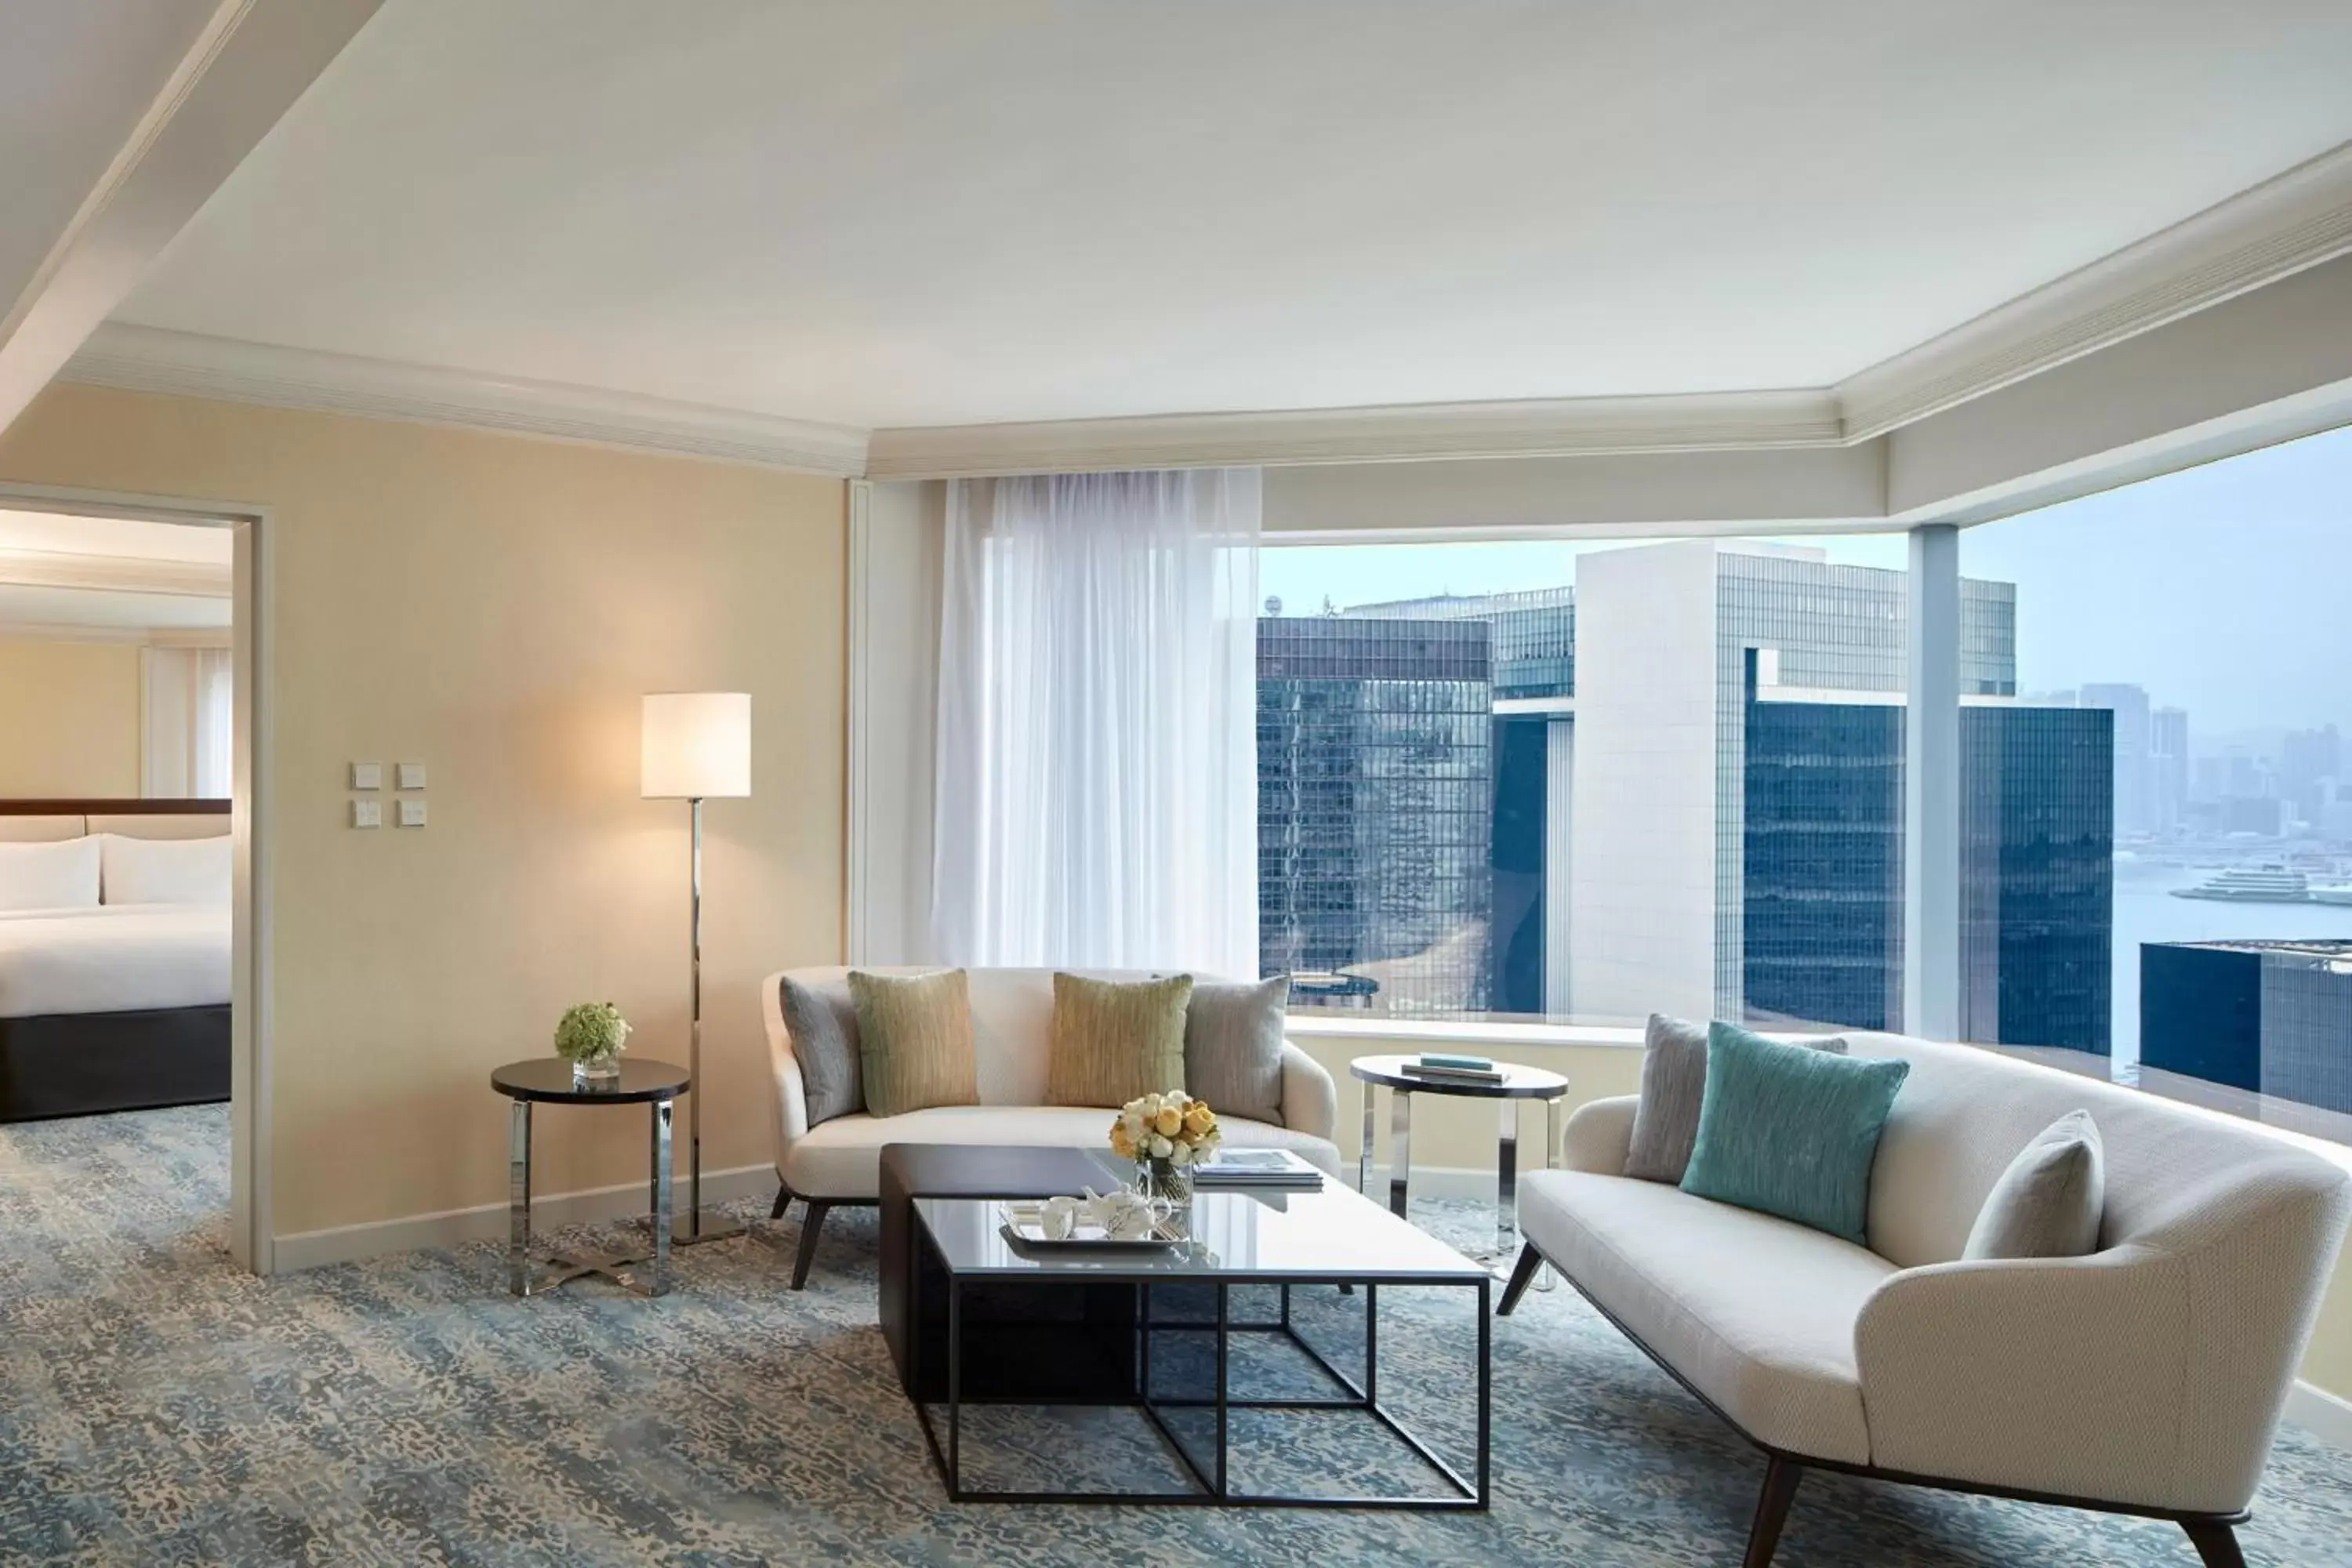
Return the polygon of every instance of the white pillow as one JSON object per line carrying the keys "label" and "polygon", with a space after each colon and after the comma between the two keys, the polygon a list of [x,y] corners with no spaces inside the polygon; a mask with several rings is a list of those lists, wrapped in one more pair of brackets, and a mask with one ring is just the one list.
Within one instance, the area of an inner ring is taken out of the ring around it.
{"label": "white pillow", "polygon": [[103,902],[107,904],[227,904],[232,897],[232,838],[226,835],[190,839],[149,839],[101,833]]}
{"label": "white pillow", "polygon": [[100,846],[98,837],[87,836],[56,841],[0,843],[0,910],[15,910],[96,907],[100,901]]}

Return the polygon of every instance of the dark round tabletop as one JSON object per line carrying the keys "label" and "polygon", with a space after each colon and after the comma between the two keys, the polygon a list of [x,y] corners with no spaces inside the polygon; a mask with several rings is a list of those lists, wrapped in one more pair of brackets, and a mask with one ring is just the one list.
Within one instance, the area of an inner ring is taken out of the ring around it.
{"label": "dark round tabletop", "polygon": [[1418,1061],[1418,1056],[1385,1055],[1355,1058],[1350,1064],[1350,1074],[1358,1079],[1401,1090],[1485,1098],[1549,1100],[1561,1097],[1570,1086],[1566,1077],[1548,1070],[1496,1061],[1493,1066],[1504,1076],[1502,1083],[1491,1084],[1416,1077],[1402,1070],[1404,1065]]}
{"label": "dark round tabletop", "polygon": [[492,1071],[491,1083],[499,1092],[516,1100],[543,1102],[611,1104],[652,1102],[673,1099],[690,1086],[688,1069],[668,1062],[624,1056],[619,1078],[584,1085],[576,1085],[571,1062],[551,1057],[509,1063]]}

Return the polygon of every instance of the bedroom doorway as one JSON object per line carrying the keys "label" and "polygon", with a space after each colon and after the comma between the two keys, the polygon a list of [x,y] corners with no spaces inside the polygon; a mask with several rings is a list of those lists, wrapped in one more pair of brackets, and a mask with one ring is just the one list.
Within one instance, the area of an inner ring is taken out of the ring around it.
{"label": "bedroom doorway", "polygon": [[226,1213],[228,1251],[241,1268],[269,1273],[265,856],[267,515],[257,509],[0,485],[0,730],[11,742],[0,754],[0,1136],[67,1178],[78,1160],[114,1169],[166,1163],[186,1173],[176,1193],[207,1228]]}

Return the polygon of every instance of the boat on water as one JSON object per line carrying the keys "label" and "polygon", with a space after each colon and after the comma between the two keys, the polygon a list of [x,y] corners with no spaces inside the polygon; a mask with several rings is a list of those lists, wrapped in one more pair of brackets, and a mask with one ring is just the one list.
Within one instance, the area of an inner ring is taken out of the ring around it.
{"label": "boat on water", "polygon": [[2319,885],[2309,887],[2308,895],[2310,901],[2322,904],[2352,906],[2352,884],[2336,885]]}
{"label": "boat on water", "polygon": [[[2275,865],[2256,868],[2232,867],[2208,880],[2190,888],[2171,889],[2174,897],[2238,902],[2301,903],[2313,901],[2306,876],[2302,872]],[[2344,889],[2347,896],[2343,901],[2352,902],[2352,889]]]}

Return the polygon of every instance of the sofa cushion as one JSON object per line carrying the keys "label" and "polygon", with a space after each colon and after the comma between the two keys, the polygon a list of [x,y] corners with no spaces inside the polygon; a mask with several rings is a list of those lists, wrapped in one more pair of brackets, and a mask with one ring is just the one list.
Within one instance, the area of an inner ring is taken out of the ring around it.
{"label": "sofa cushion", "polygon": [[2032,1139],[2009,1165],[1988,1195],[1962,1252],[1965,1259],[2068,1258],[2084,1256],[2096,1250],[2104,1208],[2104,1162],[2100,1135],[2088,1111],[2076,1109],[2057,1120]]}
{"label": "sofa cushion", "polygon": [[1283,1125],[1283,1050],[1290,977],[1280,975],[1254,984],[1195,981],[1184,1025],[1184,1087],[1192,1097],[1206,1100],[1221,1118],[1234,1117]]}
{"label": "sofa cushion", "polygon": [[1692,1194],[1796,1220],[1861,1246],[1866,1239],[1871,1172],[1882,1130],[1909,1068],[1900,1059],[1849,1059],[1775,1042],[1719,1021],[1710,1026],[1706,1082],[1698,1134],[1682,1187]]}
{"label": "sofa cushion", "polygon": [[[878,1195],[880,1149],[891,1142],[1013,1146],[1064,1146],[1100,1152],[1108,1170],[1121,1167],[1108,1151],[1109,1113],[1097,1108],[961,1106],[938,1108],[885,1118],[856,1113],[816,1126],[785,1150],[778,1172],[796,1194],[827,1199],[869,1200]],[[1228,1148],[1287,1148],[1335,1178],[1341,1168],[1338,1150],[1328,1140],[1279,1127],[1220,1117]]]}
{"label": "sofa cushion", "polygon": [[1183,1089],[1185,1017],[1194,984],[1190,974],[1136,982],[1112,982],[1057,972],[1053,977],[1054,1003],[1045,1102],[1053,1106],[1118,1108],[1144,1095]]}
{"label": "sofa cushion", "polygon": [[1895,1267],[1860,1247],[1784,1219],[1706,1200],[1663,1184],[1584,1172],[1538,1171],[1522,1177],[1517,1216],[1525,1235],[1600,1306],[1756,1439],[1799,1455],[1860,1464],[1870,1460],[1870,1447],[1855,1360],[1854,1324],[1863,1305]]}
{"label": "sofa cushion", "polygon": [[856,1011],[845,980],[836,984],[813,985],[787,976],[780,982],[780,1007],[803,1084],[808,1121],[812,1125],[865,1109]]}
{"label": "sofa cushion", "polygon": [[[1629,1176],[1679,1184],[1686,1172],[1698,1131],[1706,1072],[1708,1030],[1706,1026],[1654,1013],[1645,1026],[1640,1091],[1624,1172]],[[1803,1038],[1789,1042],[1841,1056],[1847,1050],[1842,1037]]]}
{"label": "sofa cushion", "polygon": [[979,1101],[975,1052],[965,971],[956,969],[916,976],[884,976],[854,970],[846,978],[858,1019],[861,1073],[866,1109],[877,1116],[888,1116],[938,1106],[975,1104]]}

